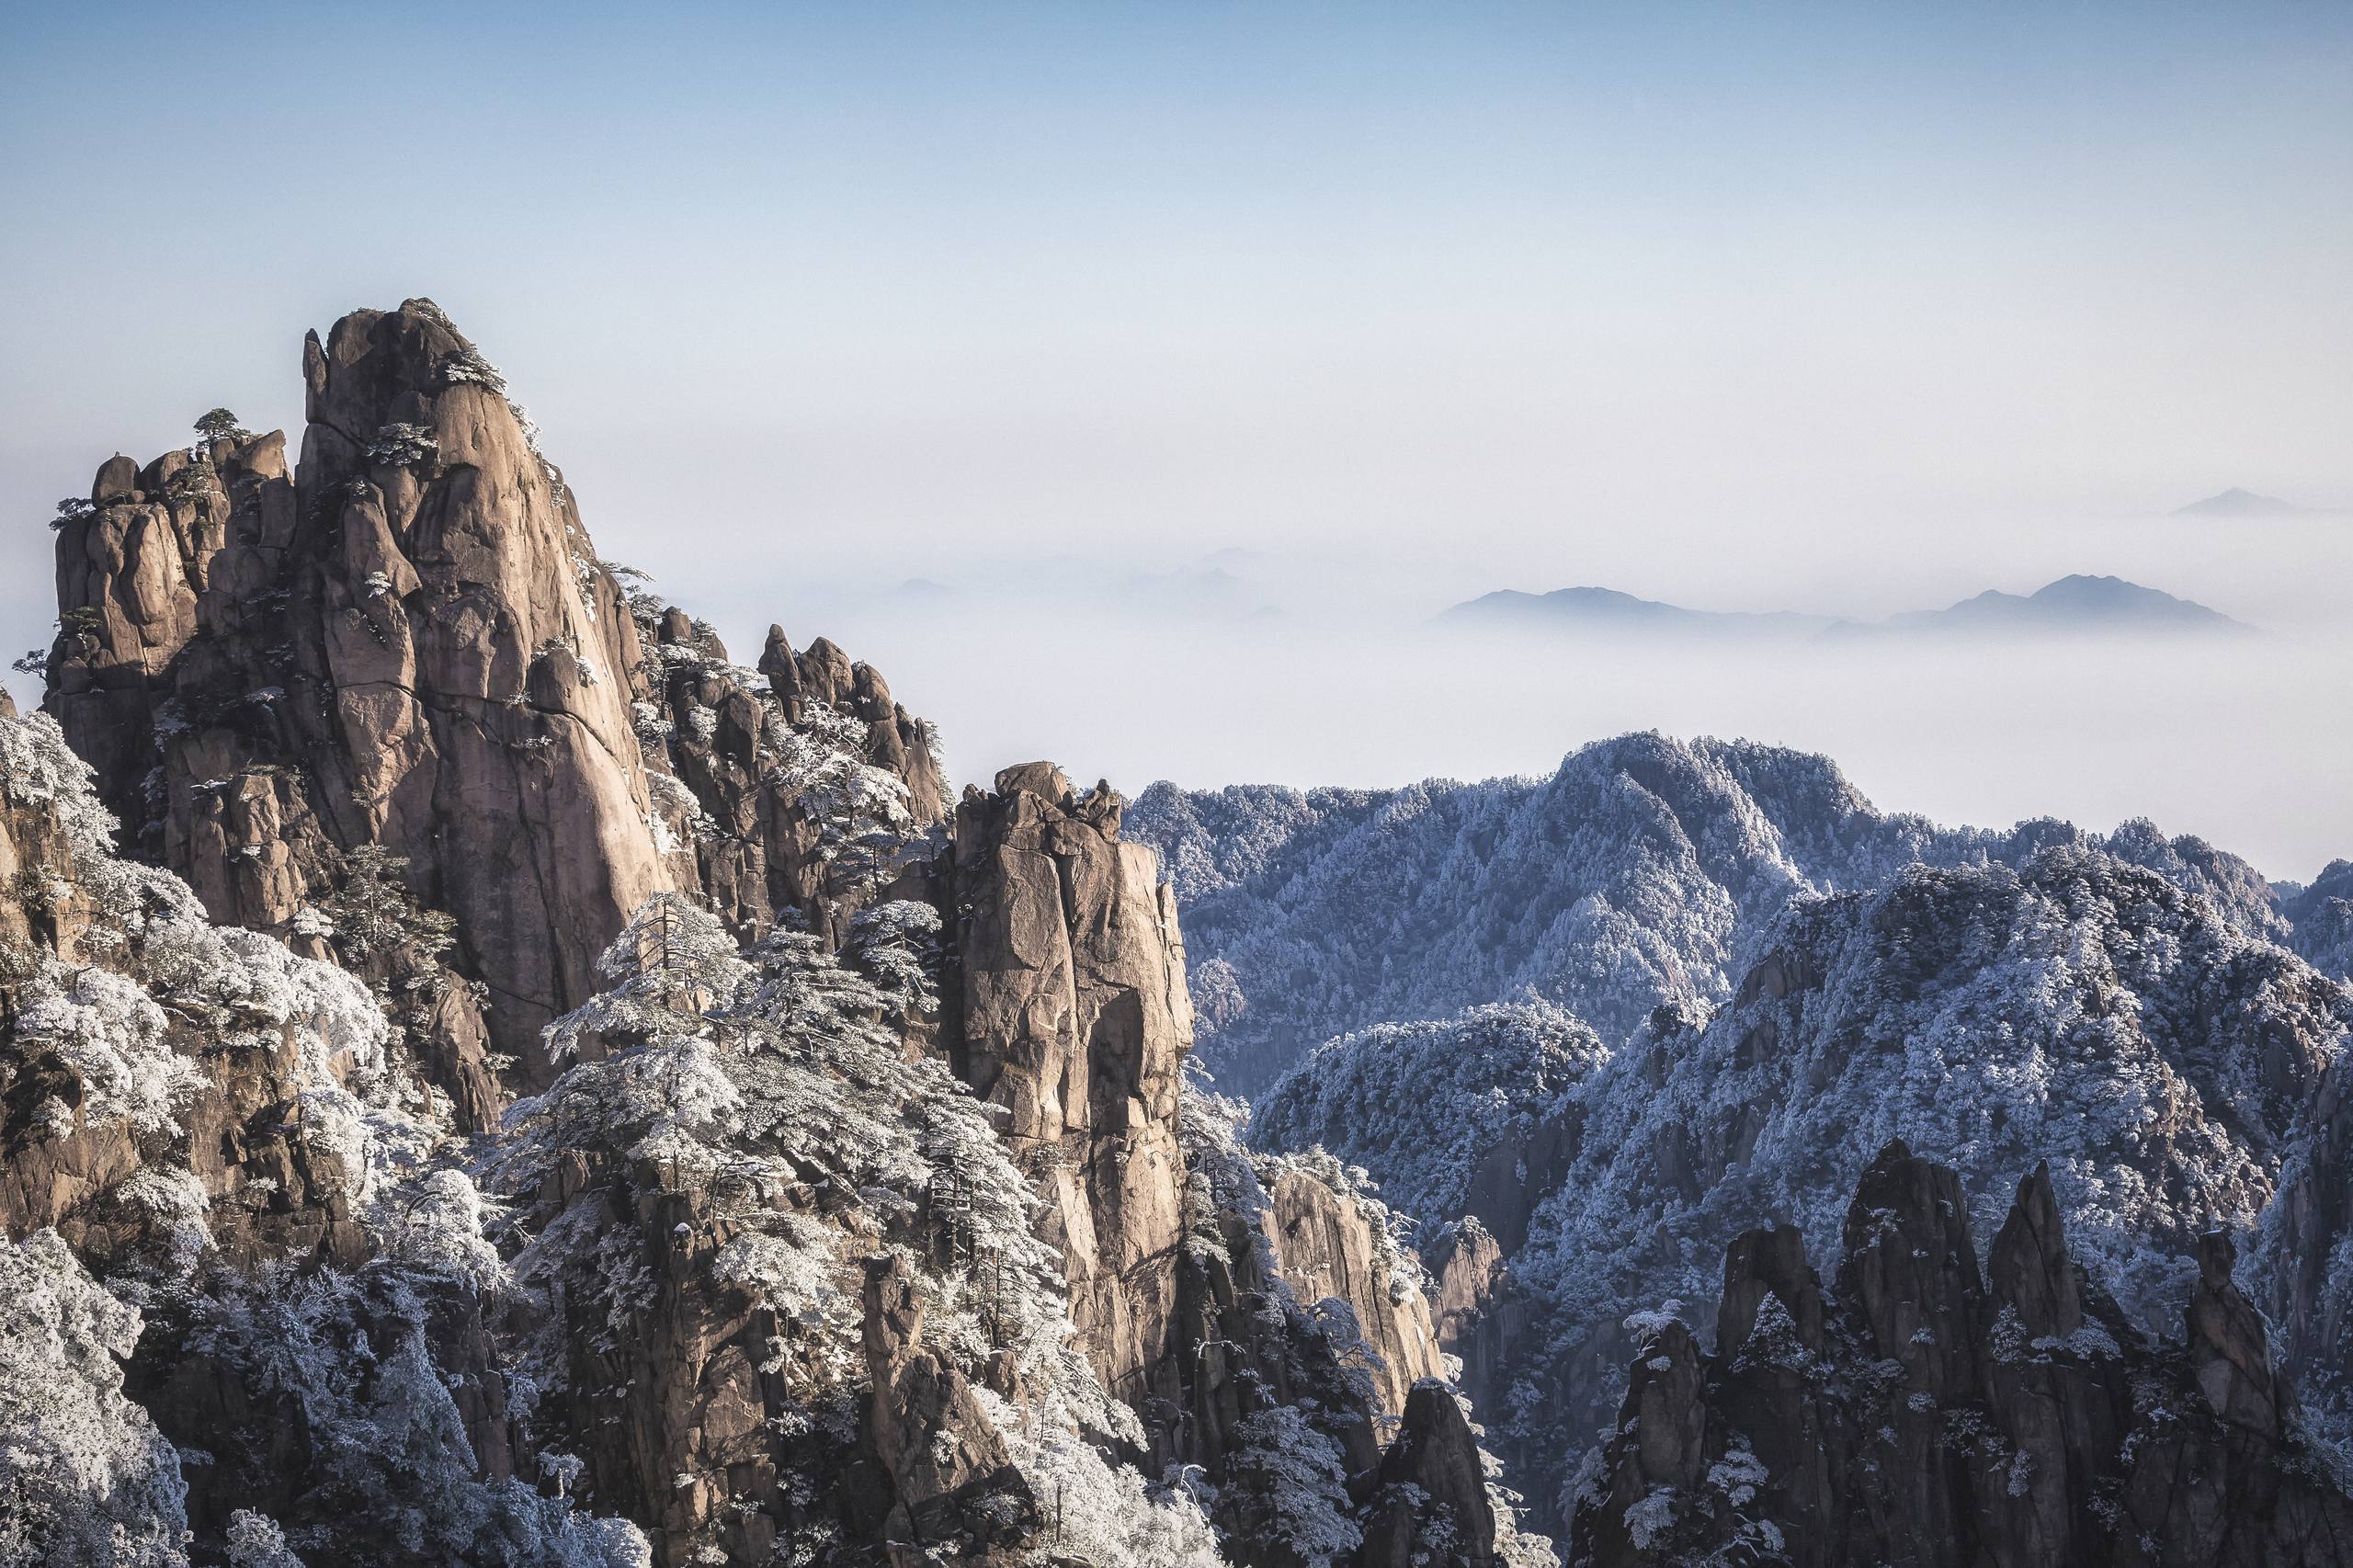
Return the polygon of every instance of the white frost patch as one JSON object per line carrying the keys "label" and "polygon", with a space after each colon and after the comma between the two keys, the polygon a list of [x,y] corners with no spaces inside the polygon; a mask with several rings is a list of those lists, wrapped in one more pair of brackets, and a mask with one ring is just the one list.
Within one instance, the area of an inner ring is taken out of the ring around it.
{"label": "white frost patch", "polygon": [[17,1245],[0,1242],[0,1562],[106,1562],[131,1568],[184,1568],[185,1494],[177,1453],[142,1410],[123,1396],[120,1361],[130,1356],[143,1327],[140,1314],[91,1279],[54,1232],[42,1230]]}
{"label": "white frost patch", "polygon": [[1632,1544],[1639,1550],[1647,1551],[1661,1543],[1675,1527],[1677,1509],[1677,1492],[1673,1486],[1659,1486],[1626,1510],[1623,1518]]}

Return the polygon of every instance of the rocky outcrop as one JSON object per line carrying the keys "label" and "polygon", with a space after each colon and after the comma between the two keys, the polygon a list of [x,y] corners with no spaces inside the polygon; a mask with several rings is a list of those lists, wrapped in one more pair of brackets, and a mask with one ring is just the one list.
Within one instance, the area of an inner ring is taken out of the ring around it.
{"label": "rocky outcrop", "polygon": [[1499,1290],[1506,1265],[1501,1245],[1474,1216],[1443,1229],[1428,1251],[1427,1264],[1435,1286],[1432,1305],[1434,1329],[1441,1353],[1456,1354]]}
{"label": "rocky outcrop", "polygon": [[142,470],[118,457],[99,471],[88,513],[63,522],[57,542],[62,631],[50,661],[48,702],[142,853],[183,873],[216,920],[281,933],[324,927],[315,909],[347,882],[349,853],[370,845],[395,858],[407,892],[455,919],[455,967],[486,989],[487,1017],[444,1017],[438,1077],[479,1119],[487,1114],[477,1033],[533,1072],[540,1026],[595,990],[594,957],[638,901],[676,881],[656,846],[630,703],[642,650],[613,576],[595,557],[570,494],[485,360],[428,301],[354,313],[306,344],[307,420],[299,475],[289,472],[278,435],[165,454]]}
{"label": "rocky outcrop", "polygon": [[983,1412],[966,1379],[948,1358],[921,1345],[922,1312],[914,1277],[902,1259],[870,1267],[865,1289],[865,1349],[871,1389],[867,1419],[868,1437],[893,1488],[893,1502],[883,1528],[893,1559],[922,1562],[942,1554],[962,1561],[984,1561],[998,1552],[1007,1561],[1038,1532],[1041,1520],[1037,1497],[1011,1461],[1006,1445]]}
{"label": "rocky outcrop", "polygon": [[1865,1173],[1847,1217],[1836,1290],[1824,1297],[1793,1229],[1750,1232],[1728,1253],[1716,1350],[1707,1355],[1679,1321],[1649,1322],[1616,1428],[1579,1500],[1573,1545],[1579,1561],[1606,1565],[1758,1558],[1824,1564],[2177,1564],[2229,1562],[2314,1568],[2353,1562],[2353,1504],[2294,1432],[2292,1397],[2272,1368],[2262,1319],[2232,1280],[2233,1246],[2220,1233],[2203,1239],[2184,1341],[2148,1342],[2069,1256],[2047,1168],[2026,1177],[1981,1273],[1959,1176],[1893,1142]]}
{"label": "rocky outcrop", "polygon": [[1478,1441],[1458,1395],[1441,1381],[1425,1380],[1415,1384],[1404,1405],[1401,1432],[1382,1459],[1378,1477],[1379,1491],[1359,1558],[1362,1568],[1425,1568],[1439,1563],[1469,1568],[1487,1568],[1497,1562],[1498,1522],[1484,1476]]}
{"label": "rocky outcrop", "polygon": [[[1082,795],[1048,765],[1010,769],[949,812],[931,736],[871,667],[772,629],[756,672],[735,665],[713,631],[593,555],[568,490],[487,362],[428,301],[348,316],[305,355],[309,403],[299,472],[277,437],[213,439],[146,466],[110,460],[58,534],[62,620],[46,719],[0,719],[0,1215],[12,1239],[42,1230],[148,1310],[125,1388],[180,1451],[185,1520],[205,1564],[285,1538],[306,1560],[605,1564],[745,1562],[1205,1562],[1531,1563],[1464,1410],[1446,1389],[1419,1270],[1380,1203],[1329,1160],[1203,1177],[1179,1139],[1191,1018],[1174,906],[1107,784]],[[116,860],[57,724],[87,754],[137,855],[188,879]]]}
{"label": "rocky outcrop", "polygon": [[947,782],[935,754],[931,730],[895,702],[879,670],[856,661],[823,636],[796,654],[780,626],[770,625],[758,665],[789,723],[803,726],[809,720],[813,704],[820,704],[866,727],[861,748],[870,763],[899,778],[908,792],[911,812],[919,825],[944,821],[950,806]]}
{"label": "rocky outcrop", "polygon": [[969,787],[956,812],[951,895],[961,995],[950,1049],[957,1072],[983,1099],[1002,1108],[1002,1129],[1047,1203],[1047,1239],[1062,1253],[1083,1348],[1110,1392],[1135,1406],[1166,1387],[1184,1167],[1176,1135],[1179,1078],[1192,1028],[1173,898],[1158,884],[1153,851],[1119,838],[1122,800],[1103,784],[1081,798],[1051,764],[1031,764],[1000,772],[991,795]]}
{"label": "rocky outcrop", "polygon": [[1370,1372],[1379,1413],[1393,1422],[1405,1415],[1409,1392],[1423,1381],[1445,1378],[1438,1340],[1415,1261],[1400,1252],[1386,1230],[1387,1211],[1368,1212],[1369,1205],[1312,1169],[1296,1164],[1279,1170],[1267,1188],[1268,1202],[1263,1221],[1280,1276],[1302,1302],[1345,1301],[1355,1315],[1370,1358]]}
{"label": "rocky outcrop", "polygon": [[656,700],[641,708],[639,730],[652,757],[666,770],[652,777],[662,840],[682,862],[680,869],[738,933],[756,937],[784,919],[796,919],[838,944],[856,912],[900,891],[924,897],[920,861],[938,846],[931,834],[947,817],[946,795],[926,726],[893,701],[881,674],[822,638],[797,654],[779,626],[770,628],[757,675],[733,664],[712,628],[637,589],[628,598],[649,653],[644,677]]}

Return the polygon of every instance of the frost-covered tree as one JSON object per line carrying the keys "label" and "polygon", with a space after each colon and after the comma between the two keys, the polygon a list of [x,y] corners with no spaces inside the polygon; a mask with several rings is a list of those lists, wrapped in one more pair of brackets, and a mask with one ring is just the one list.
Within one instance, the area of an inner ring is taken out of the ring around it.
{"label": "frost-covered tree", "polygon": [[817,833],[819,857],[846,889],[865,890],[879,884],[914,829],[914,817],[908,788],[893,774],[866,761],[867,726],[822,701],[808,699],[797,722],[787,722],[780,711],[771,711],[767,740],[775,760],[764,784],[791,801]]}
{"label": "frost-covered tree", "polygon": [[[49,1152],[60,1167],[114,1174],[74,1211],[82,1260],[49,1232],[0,1253],[0,1562],[178,1563],[189,1523],[206,1550],[283,1568],[296,1559],[404,1568],[458,1562],[568,1568],[646,1562],[637,1533],[516,1483],[489,1481],[450,1390],[502,1375],[484,1319],[510,1292],[506,1268],[482,1233],[492,1214],[462,1168],[449,1127],[399,1054],[399,1038],[362,981],[256,932],[213,927],[178,878],[113,857],[110,823],[52,722],[0,719],[0,803],[41,859],[28,866],[47,915],[0,967],[0,1080],[58,1085],[9,1136],[18,1148],[98,1135],[105,1163]],[[244,1514],[184,1519],[180,1453],[156,1433],[160,1422]],[[222,1095],[250,1096],[265,1111],[214,1144],[190,1144]],[[207,1386],[235,1392],[224,1406],[180,1403],[182,1385],[159,1373],[200,1355]],[[119,1360],[136,1347],[155,1421],[125,1400]]]}
{"label": "frost-covered tree", "polygon": [[424,909],[403,880],[410,861],[370,843],[355,848],[343,856],[340,883],[320,906],[328,923],[325,930],[339,954],[356,968],[399,956],[408,966],[420,967],[438,960],[454,945],[455,920],[442,912]]}
{"label": "frost-covered tree", "polygon": [[288,1548],[282,1529],[268,1515],[243,1508],[233,1511],[225,1537],[230,1568],[305,1568],[300,1558]]}
{"label": "frost-covered tree", "polygon": [[[620,1221],[662,1192],[688,1197],[694,1226],[725,1233],[699,1274],[711,1296],[767,1313],[776,1329],[766,1370],[783,1397],[767,1407],[790,1537],[820,1556],[843,1526],[825,1507],[867,1375],[859,1300],[862,1260],[889,1250],[914,1263],[924,1303],[924,1340],[980,1383],[1020,1390],[1018,1408],[991,1394],[1002,1439],[1041,1496],[1061,1494],[1120,1521],[1120,1529],[1063,1540],[1060,1560],[1115,1564],[1212,1562],[1199,1509],[1106,1462],[1097,1440],[1142,1441],[1134,1415],[1106,1396],[1072,1341],[1058,1261],[1034,1233],[1038,1203],[983,1108],[938,1060],[907,1051],[906,1034],[935,1008],[937,915],[919,906],[883,905],[856,926],[843,955],[807,933],[780,928],[740,953],[714,917],[686,901],[656,898],[640,908],[601,960],[610,989],[549,1028],[550,1040],[572,1064],[548,1091],[516,1106],[485,1179],[521,1206],[537,1233],[516,1261],[520,1278],[555,1307],[535,1374],[551,1397],[597,1402],[609,1391],[570,1386],[584,1367],[620,1364],[630,1346],[661,1331],[647,1248],[668,1243]],[[562,1164],[585,1159],[589,1184],[558,1212],[533,1207]]]}
{"label": "frost-covered tree", "polygon": [[0,1239],[0,1562],[11,1564],[119,1564],[125,1568],[185,1568],[186,1492],[176,1451],[142,1409],[123,1396],[123,1364],[136,1346],[143,1326],[140,1313],[91,1278],[54,1231],[43,1231],[14,1244]]}
{"label": "frost-covered tree", "polygon": [[[1549,1003],[1531,1000],[1477,1007],[1445,1020],[1382,1025],[1344,1036],[1318,1047],[1252,1109],[1248,1134],[1255,1147],[1272,1152],[1323,1148],[1341,1162],[1369,1168],[1383,1199],[1431,1231],[1469,1212],[1479,1172],[1498,1153],[1532,1143],[1542,1119],[1564,1092],[1607,1059],[1609,1051],[1589,1026]],[[1522,1183],[1511,1180],[1497,1196],[1518,1199]]]}
{"label": "frost-covered tree", "polygon": [[1362,1530],[1351,1509],[1347,1488],[1347,1471],[1343,1453],[1328,1436],[1315,1429],[1294,1404],[1270,1404],[1245,1418],[1236,1428],[1237,1448],[1230,1465],[1229,1487],[1236,1494],[1244,1527],[1280,1549],[1284,1560],[1305,1568],[1322,1568],[1345,1561],[1362,1542]]}

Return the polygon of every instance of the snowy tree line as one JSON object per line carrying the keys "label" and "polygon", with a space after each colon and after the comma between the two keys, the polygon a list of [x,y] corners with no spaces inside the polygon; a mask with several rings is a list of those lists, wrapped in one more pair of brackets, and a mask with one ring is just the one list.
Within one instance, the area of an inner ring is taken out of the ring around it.
{"label": "snowy tree line", "polygon": [[[2228,921],[2252,936],[2292,944],[2297,928],[2353,930],[2353,917],[2295,887],[2271,888],[2246,864],[2195,838],[2167,838],[2144,822],[2100,836],[2047,819],[2000,831],[1940,827],[1918,816],[1880,812],[1824,757],[1753,744],[1639,734],[1593,744],[1570,756],[1553,777],[1465,784],[1438,779],[1393,790],[1295,790],[1251,785],[1194,793],[1156,783],[1129,811],[1126,832],[1157,848],[1183,907],[1205,1059],[1229,1088],[1257,1096],[1323,1039],[1380,1024],[1445,1017],[1465,1007],[1535,994],[1576,1015],[1612,1044],[1631,1037],[1660,1005],[1697,1009],[1729,1002],[1747,949],[1768,921],[1799,896],[1879,887],[1908,866],[2017,865],[2051,844],[2103,848],[2209,898]],[[2326,947],[2306,953],[2341,978]]]}

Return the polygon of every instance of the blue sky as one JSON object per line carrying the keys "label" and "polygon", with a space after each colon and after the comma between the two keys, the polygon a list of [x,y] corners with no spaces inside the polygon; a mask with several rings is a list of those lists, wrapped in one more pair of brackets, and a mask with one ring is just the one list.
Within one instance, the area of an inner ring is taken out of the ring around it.
{"label": "blue sky", "polygon": [[[2254,552],[2227,534],[2129,525],[2228,484],[2353,506],[2353,6],[1117,5],[6,6],[0,82],[0,634],[28,646],[50,616],[42,516],[117,447],[149,457],[221,402],[259,425],[297,421],[300,335],[351,307],[431,294],[504,366],[574,482],[597,542],[729,626],[819,629],[859,595],[909,575],[974,585],[1039,562],[1177,572],[1222,547],[1382,571],[1398,614],[1488,587],[1595,581],[1692,604],[1882,612],[2077,570],[2120,570],[2273,625],[2341,621],[2340,533]],[[1357,772],[1471,771],[1499,760],[1410,734]],[[1081,753],[1097,738],[1078,717],[1024,741]],[[929,658],[877,622],[886,671]],[[1587,736],[1530,736],[1523,767]]]}

